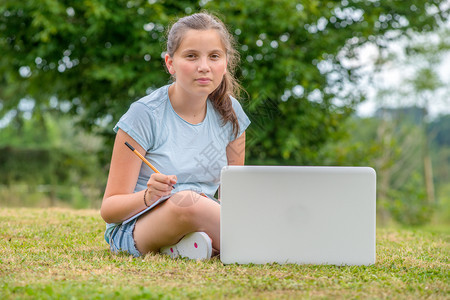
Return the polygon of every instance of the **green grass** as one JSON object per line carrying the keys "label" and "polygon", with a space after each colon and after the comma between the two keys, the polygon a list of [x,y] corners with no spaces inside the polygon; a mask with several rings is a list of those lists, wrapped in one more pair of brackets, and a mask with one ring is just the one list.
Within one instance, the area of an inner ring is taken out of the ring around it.
{"label": "green grass", "polygon": [[67,299],[79,298],[102,299],[147,299],[212,298],[262,299],[321,298],[390,298],[413,299],[421,298],[450,299],[449,278],[449,228],[423,229],[379,228],[377,232],[377,263],[372,266],[349,267],[306,265],[223,265],[218,259],[202,262],[183,260],[173,260],[161,255],[148,255],[143,258],[134,259],[126,255],[112,255],[103,239],[104,224],[97,211],[90,210],[11,208],[0,208],[0,299],[22,298]]}

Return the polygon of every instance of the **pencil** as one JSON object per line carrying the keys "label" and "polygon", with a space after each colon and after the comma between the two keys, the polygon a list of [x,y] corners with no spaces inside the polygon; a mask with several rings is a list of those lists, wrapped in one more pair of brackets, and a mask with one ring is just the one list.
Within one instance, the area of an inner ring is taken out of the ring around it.
{"label": "pencil", "polygon": [[133,147],[127,142],[125,142],[125,145],[129,147],[130,149],[131,150],[146,164],[156,173],[160,173],[154,166]]}

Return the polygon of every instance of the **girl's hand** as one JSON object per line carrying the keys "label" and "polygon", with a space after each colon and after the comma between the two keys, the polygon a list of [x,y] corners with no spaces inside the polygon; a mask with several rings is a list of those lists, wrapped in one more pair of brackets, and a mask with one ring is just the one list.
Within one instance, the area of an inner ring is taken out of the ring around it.
{"label": "girl's hand", "polygon": [[146,199],[148,199],[148,203],[150,204],[164,196],[170,195],[174,185],[177,181],[177,177],[174,175],[166,175],[159,173],[152,173],[147,183],[147,195]]}

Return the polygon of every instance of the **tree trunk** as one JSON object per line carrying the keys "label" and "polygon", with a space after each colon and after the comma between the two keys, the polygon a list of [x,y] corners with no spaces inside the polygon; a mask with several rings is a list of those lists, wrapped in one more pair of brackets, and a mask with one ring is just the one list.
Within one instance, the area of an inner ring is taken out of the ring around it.
{"label": "tree trunk", "polygon": [[424,168],[425,182],[427,194],[428,202],[433,203],[435,202],[435,195],[433,177],[432,164],[430,156],[427,151],[424,158]]}

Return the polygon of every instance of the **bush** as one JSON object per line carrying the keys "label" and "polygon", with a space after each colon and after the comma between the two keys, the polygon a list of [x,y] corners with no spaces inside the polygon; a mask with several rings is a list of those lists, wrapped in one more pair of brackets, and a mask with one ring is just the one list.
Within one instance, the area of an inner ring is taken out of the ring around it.
{"label": "bush", "polygon": [[404,225],[419,226],[430,222],[431,219],[435,210],[435,204],[428,202],[421,175],[416,172],[411,177],[404,187],[399,190],[391,190],[389,194],[391,200],[387,207],[394,219],[398,222]]}

